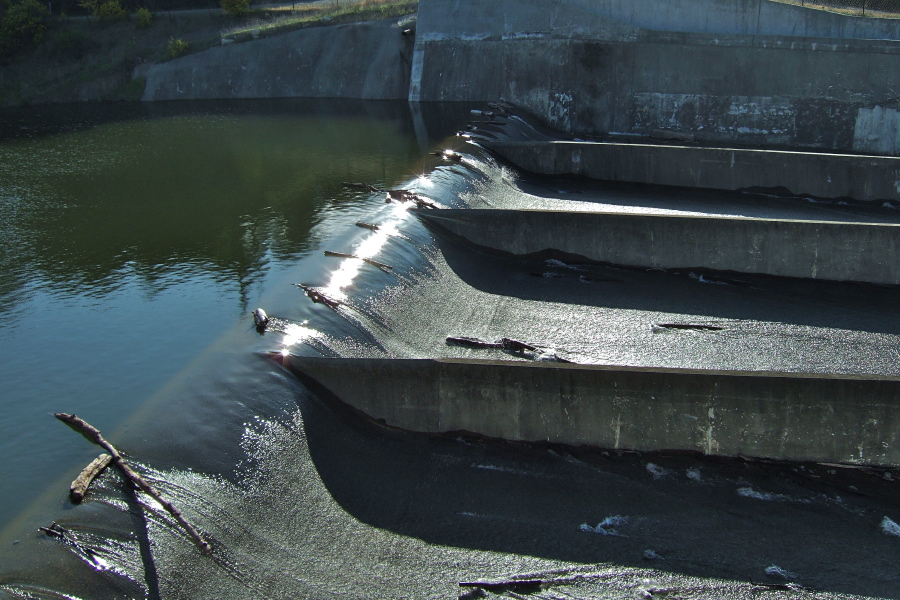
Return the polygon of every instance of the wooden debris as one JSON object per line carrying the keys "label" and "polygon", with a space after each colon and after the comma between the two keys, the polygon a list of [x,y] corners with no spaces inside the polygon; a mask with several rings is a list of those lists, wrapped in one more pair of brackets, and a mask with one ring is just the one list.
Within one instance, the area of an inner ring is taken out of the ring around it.
{"label": "wooden debris", "polygon": [[337,310],[337,308],[343,304],[342,302],[329,298],[314,288],[301,283],[297,283],[296,286],[303,290],[307,297],[308,297],[315,303],[321,303],[333,310]]}
{"label": "wooden debris", "polygon": [[90,441],[104,448],[111,456],[112,461],[122,474],[140,489],[149,495],[165,509],[178,523],[204,555],[212,552],[212,547],[200,534],[183,516],[179,510],[166,499],[127,464],[114,446],[104,439],[98,430],[76,415],[64,413],[54,413],[55,417],[64,422],[80,433]]}
{"label": "wooden debris", "polygon": [[108,466],[112,460],[112,456],[106,453],[102,453],[85,467],[76,479],[71,482],[70,489],[70,498],[73,504],[79,504],[84,498],[90,485],[96,477],[100,475]]}
{"label": "wooden debris", "polygon": [[364,222],[356,222],[356,226],[363,228],[369,229],[374,231],[378,231],[379,230],[379,226],[377,225]]}
{"label": "wooden debris", "polygon": [[389,203],[395,201],[405,202],[410,201],[415,201],[419,196],[410,190],[402,189],[395,189],[393,190],[382,190],[386,195],[385,203]]}
{"label": "wooden debris", "polygon": [[367,183],[355,182],[340,182],[345,187],[359,189],[363,189],[367,190],[371,192],[381,192],[383,191]]}
{"label": "wooden debris", "polygon": [[39,531],[50,537],[63,539],[67,537],[68,531],[57,523],[54,520],[49,527],[39,527],[38,530]]}
{"label": "wooden debris", "polygon": [[528,351],[533,352],[539,352],[538,348],[529,344],[516,340],[504,337],[500,341],[501,347],[505,350],[516,352]]}
{"label": "wooden debris", "polygon": [[430,155],[438,157],[446,161],[453,162],[462,162],[462,156],[453,150],[449,149],[442,150],[444,151],[439,151],[431,152]]}
{"label": "wooden debris", "polygon": [[459,582],[459,587],[470,588],[479,588],[484,590],[501,592],[507,590],[526,593],[538,591],[546,582],[540,579],[524,580],[516,580],[512,579],[501,581],[481,581]]}
{"label": "wooden debris", "polygon": [[498,342],[489,342],[477,338],[466,336],[449,336],[445,339],[447,344],[473,348],[483,348],[502,349],[502,344]]}
{"label": "wooden debris", "polygon": [[660,328],[671,329],[692,330],[715,331],[720,331],[724,329],[723,327],[719,326],[699,324],[681,323],[659,323],[655,325]]}
{"label": "wooden debris", "polygon": [[359,257],[352,254],[329,251],[325,250],[324,253],[325,256],[334,257],[358,259],[377,267],[386,272],[391,272],[394,267],[371,259]]}

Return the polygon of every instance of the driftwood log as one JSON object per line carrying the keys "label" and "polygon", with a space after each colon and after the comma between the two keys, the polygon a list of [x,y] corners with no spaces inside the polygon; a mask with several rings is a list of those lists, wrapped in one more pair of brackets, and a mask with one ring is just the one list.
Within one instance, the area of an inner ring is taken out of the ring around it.
{"label": "driftwood log", "polygon": [[204,554],[210,553],[212,549],[211,545],[201,536],[197,529],[186,520],[178,509],[167,500],[163,498],[159,492],[148,483],[126,463],[114,446],[104,439],[99,431],[82,419],[72,414],[62,413],[54,413],[54,416],[80,433],[90,441],[104,448],[111,455],[111,461],[122,473],[128,479],[140,489],[149,495],[169,512],[191,539]]}
{"label": "driftwood log", "polygon": [[102,453],[84,468],[77,478],[73,480],[70,486],[70,499],[75,504],[79,504],[84,498],[90,485],[96,477],[100,475],[108,466],[112,460],[112,456],[106,453]]}
{"label": "driftwood log", "polygon": [[332,299],[326,296],[314,288],[301,283],[293,284],[301,289],[314,303],[320,303],[336,311],[338,307],[342,305],[343,303],[337,300]]}
{"label": "driftwood log", "polygon": [[352,254],[330,251],[327,250],[323,252],[325,256],[332,257],[346,258],[357,259],[377,267],[386,272],[391,272],[393,268],[392,266],[370,259],[357,256]]}

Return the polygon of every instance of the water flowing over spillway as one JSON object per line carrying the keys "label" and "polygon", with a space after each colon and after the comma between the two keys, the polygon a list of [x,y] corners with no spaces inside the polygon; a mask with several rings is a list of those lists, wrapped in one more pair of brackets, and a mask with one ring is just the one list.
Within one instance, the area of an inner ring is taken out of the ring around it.
{"label": "water flowing over spillway", "polygon": [[[158,504],[127,489],[114,472],[103,474],[83,506],[56,506],[51,516],[68,532],[60,539],[19,533],[0,550],[0,598],[385,598],[476,597],[464,583],[483,583],[484,596],[627,598],[671,593],[688,597],[776,597],[787,590],[799,597],[896,596],[899,510],[891,471],[706,458],[678,453],[646,454],[484,440],[473,436],[430,436],[394,430],[324,404],[270,356],[537,359],[593,364],[890,375],[900,375],[900,306],[897,289],[881,286],[627,268],[547,258],[528,260],[488,253],[430,231],[402,201],[385,202],[385,193],[346,187],[318,215],[310,236],[313,248],[248,303],[244,318],[133,416],[118,437],[143,473],[210,538],[213,555],[201,556]],[[735,194],[647,188],[529,175],[503,163],[472,142],[501,136],[544,135],[515,115],[505,126],[478,123],[464,136],[441,137],[422,148],[421,171],[403,180],[370,182],[380,187],[411,190],[440,207],[711,214],[880,222],[900,222],[896,209]],[[540,350],[526,353],[448,344],[447,337],[520,340]],[[256,337],[249,313],[258,304],[272,318],[267,332]],[[340,303],[333,308],[310,301],[294,284],[301,283]],[[427,155],[448,148],[457,151],[459,160]],[[350,254],[360,258],[323,257],[321,251]]]}

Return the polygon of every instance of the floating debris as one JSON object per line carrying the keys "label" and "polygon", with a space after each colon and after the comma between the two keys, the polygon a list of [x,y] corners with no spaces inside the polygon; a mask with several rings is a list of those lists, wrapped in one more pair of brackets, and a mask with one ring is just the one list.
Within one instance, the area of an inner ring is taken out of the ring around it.
{"label": "floating debris", "polygon": [[[201,535],[198,530],[185,519],[180,511],[170,502],[161,496],[159,491],[148,483],[125,461],[116,448],[102,437],[101,432],[82,419],[73,414],[61,413],[54,413],[55,417],[68,425],[94,443],[104,448],[112,456],[112,461],[122,474],[138,488],[150,496],[168,512],[177,522],[203,554],[208,554],[212,551],[212,547]],[[50,535],[49,531],[53,530],[53,526],[44,532]]]}
{"label": "floating debris", "polygon": [[375,192],[381,192],[383,191],[367,183],[361,182],[341,182],[341,185],[348,188],[360,189],[364,189],[368,191]]}
{"label": "floating debris", "polygon": [[60,539],[67,539],[69,535],[69,532],[55,521],[53,521],[50,526],[46,527],[39,527],[38,530],[43,533],[49,537]]}
{"label": "floating debris", "polygon": [[532,345],[521,341],[505,337],[493,342],[469,336],[449,336],[445,338],[447,344],[479,349],[494,349],[501,350],[521,356],[527,353],[532,353],[531,359],[536,361],[568,363],[572,362],[558,356],[556,352],[552,350]]}
{"label": "floating debris", "polygon": [[611,536],[621,536],[621,534],[614,528],[623,526],[628,523],[628,518],[621,516],[612,516],[606,518],[595,527],[592,527],[586,523],[584,523],[579,526],[579,530],[581,531]]}
{"label": "floating debris", "polygon": [[361,222],[356,222],[356,226],[363,228],[369,229],[373,231],[377,231],[380,229],[378,225],[368,223],[359,221]]}
{"label": "floating debris", "polygon": [[261,333],[265,331],[269,323],[269,318],[265,311],[261,308],[257,308],[252,314],[253,314],[254,321],[257,331]]}
{"label": "floating debris", "polygon": [[344,303],[337,300],[332,299],[326,296],[317,290],[311,287],[301,283],[294,284],[299,288],[315,303],[321,303],[335,311],[336,309]]}
{"label": "floating debris", "polygon": [[431,152],[430,155],[438,157],[446,161],[453,162],[462,162],[462,156],[453,150],[449,149],[446,149],[442,151]]}
{"label": "floating debris", "polygon": [[723,327],[719,326],[703,324],[681,323],[658,323],[654,325],[660,328],[667,329],[690,330],[713,331],[720,331],[724,329]]}
{"label": "floating debris", "polygon": [[370,259],[357,256],[352,254],[329,251],[324,251],[324,255],[330,257],[334,257],[347,258],[361,260],[378,268],[386,272],[392,272],[393,268],[392,266]]}
{"label": "floating debris", "polygon": [[79,504],[84,498],[91,483],[97,477],[106,469],[112,460],[112,456],[106,453],[102,453],[85,467],[76,479],[71,482],[70,489],[70,499],[73,504]]}

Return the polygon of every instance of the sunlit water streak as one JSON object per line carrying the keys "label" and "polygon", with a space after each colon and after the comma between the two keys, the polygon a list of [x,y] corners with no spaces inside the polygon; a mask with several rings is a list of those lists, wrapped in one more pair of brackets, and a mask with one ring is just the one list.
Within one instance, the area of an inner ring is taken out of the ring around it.
{"label": "sunlit water streak", "polygon": [[[523,360],[505,353],[447,346],[446,335],[473,335],[490,341],[506,335],[545,346],[576,362],[759,369],[897,373],[900,327],[895,291],[851,286],[802,286],[759,279],[748,285],[708,285],[687,273],[659,273],[549,261],[534,263],[488,256],[432,235],[401,203],[385,204],[383,195],[342,190],[335,185],[319,196],[304,242],[289,239],[299,216],[268,205],[237,209],[223,241],[234,253],[218,261],[217,252],[173,254],[172,264],[125,259],[124,272],[142,267],[154,298],[189,292],[189,301],[146,319],[146,333],[134,343],[140,349],[162,335],[162,321],[194,340],[193,326],[223,292],[212,281],[230,284],[223,335],[202,353],[192,349],[183,375],[152,396],[118,436],[147,475],[214,541],[214,558],[202,558],[162,511],[144,498],[131,501],[113,473],[104,475],[90,502],[59,519],[79,541],[69,548],[36,536],[20,540],[20,552],[0,570],[0,590],[59,589],[85,597],[234,598],[338,597],[343,598],[454,597],[460,581],[528,573],[576,573],[588,563],[605,590],[629,597],[639,589],[670,586],[708,597],[741,587],[773,560],[809,577],[822,576],[827,597],[889,588],[859,569],[861,553],[890,556],[890,542],[877,529],[886,507],[868,504],[851,495],[822,496],[790,482],[755,474],[757,488],[804,501],[770,510],[735,504],[748,472],[735,479],[711,470],[704,476],[647,485],[645,465],[630,471],[606,464],[599,468],[556,449],[534,449],[406,435],[330,414],[297,382],[253,351],[329,356],[466,357]],[[357,163],[333,181],[368,179],[382,187],[410,187],[446,206],[511,207],[542,199],[532,180],[465,145],[463,162],[419,164],[422,147],[390,178],[367,177]],[[601,523],[612,515],[624,515],[633,526],[612,542],[580,530],[582,522]],[[848,558],[833,576],[817,574],[823,557],[788,541],[801,538]],[[675,333],[654,328],[656,323],[681,319],[723,325],[723,331]],[[336,310],[312,304],[292,284],[302,281],[346,303]],[[273,328],[259,337],[253,332],[249,309],[262,305],[273,319]],[[674,561],[648,570],[643,551],[669,547]],[[391,264],[390,274],[360,260],[322,257],[325,248]],[[356,228],[357,220],[379,223],[378,232]],[[66,449],[82,442],[72,435],[59,440]],[[109,336],[96,337],[98,347],[110,348]],[[581,183],[602,198],[603,188]]]}

